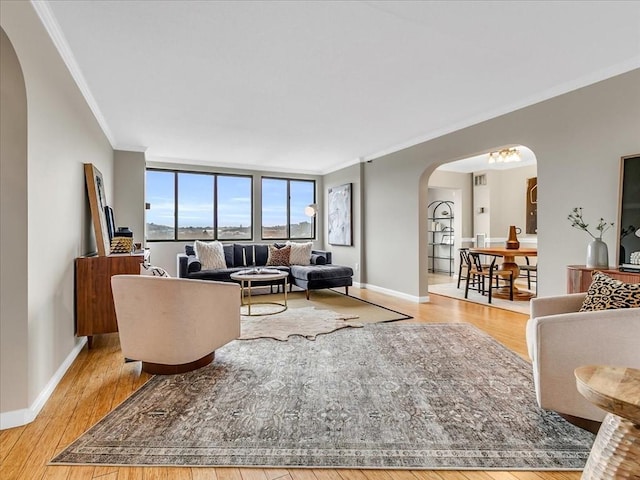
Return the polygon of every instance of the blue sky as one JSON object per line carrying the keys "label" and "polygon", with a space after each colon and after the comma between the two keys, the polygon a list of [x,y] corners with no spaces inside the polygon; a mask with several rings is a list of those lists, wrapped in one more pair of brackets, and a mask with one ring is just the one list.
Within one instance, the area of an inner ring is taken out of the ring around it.
{"label": "blue sky", "polygon": [[[214,179],[213,175],[179,174],[179,203],[180,207],[178,222],[180,227],[190,226],[207,227],[213,225],[213,183]],[[251,177],[218,176],[218,195],[219,207],[218,216],[219,226],[246,226],[251,224]],[[146,222],[172,226],[174,214],[174,177],[172,172],[146,171],[146,202],[151,203],[151,209],[146,211]],[[286,181],[275,179],[263,179],[263,224],[267,226],[282,225],[286,223]],[[313,201],[313,182],[295,182],[291,183],[291,220],[293,224],[309,220],[304,214],[304,208]]]}

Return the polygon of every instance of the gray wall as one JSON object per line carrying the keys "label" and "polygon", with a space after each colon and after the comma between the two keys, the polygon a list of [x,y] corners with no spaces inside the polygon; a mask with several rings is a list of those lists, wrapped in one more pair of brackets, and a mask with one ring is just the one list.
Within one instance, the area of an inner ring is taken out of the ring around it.
{"label": "gray wall", "polygon": [[128,226],[134,234],[134,242],[139,242],[144,245],[145,212],[144,208],[145,196],[145,172],[146,164],[144,152],[133,152],[117,150],[114,153],[114,196],[110,205],[113,209],[116,226]]}
{"label": "gray wall", "polygon": [[[324,190],[320,190],[323,200],[323,207],[318,214],[325,219],[324,226],[325,249],[332,251],[332,262],[336,264],[350,266],[354,271],[353,281],[360,284],[364,268],[363,255],[362,215],[363,206],[362,202],[363,186],[362,178],[363,164],[356,164],[324,176]],[[352,246],[332,245],[328,244],[328,222],[326,221],[328,213],[328,189],[348,183],[352,184]]]}
{"label": "gray wall", "polygon": [[[427,263],[426,215],[422,211],[427,201],[422,184],[428,184],[429,177],[437,165],[495,150],[504,145],[522,144],[535,152],[538,164],[538,209],[539,295],[544,296],[565,293],[566,264],[584,264],[588,238],[586,234],[570,227],[565,217],[574,206],[582,206],[588,219],[594,221],[601,217],[613,221],[617,218],[620,156],[640,152],[640,69],[636,70],[549,100],[377,159],[365,165],[365,203],[367,207],[364,218],[367,246],[365,253],[367,274],[365,282],[420,299],[427,297],[427,275],[419,266]],[[611,231],[605,238],[609,246],[610,263],[615,264],[616,237]]]}
{"label": "gray wall", "polygon": [[0,30],[0,118],[0,259],[0,370],[0,412],[19,410],[28,404],[27,380],[23,378],[28,359],[26,345],[28,338],[27,321],[28,306],[27,289],[27,213],[27,101],[23,75],[14,50],[4,30]]}
{"label": "gray wall", "polygon": [[[1,316],[2,329],[17,327],[22,331],[26,328],[26,336],[20,335],[13,347],[24,353],[8,362],[3,361],[0,370],[2,377],[13,380],[7,389],[3,379],[1,395],[2,401],[1,421],[23,419],[31,421],[85,340],[74,337],[73,278],[74,257],[95,249],[84,178],[83,162],[94,163],[103,174],[108,199],[112,199],[113,171],[113,151],[33,8],[30,2],[4,2],[0,3],[0,23],[15,50],[23,72],[27,99],[27,173],[27,258],[18,269],[27,272],[26,309],[22,300],[15,316]],[[24,192],[20,193],[11,207],[15,215],[24,216]],[[16,232],[18,238],[13,240],[25,244],[23,224]],[[2,296],[12,293],[2,284]],[[3,83],[2,88],[17,88]],[[7,220],[3,217],[2,231]],[[26,354],[26,362],[19,361]]]}

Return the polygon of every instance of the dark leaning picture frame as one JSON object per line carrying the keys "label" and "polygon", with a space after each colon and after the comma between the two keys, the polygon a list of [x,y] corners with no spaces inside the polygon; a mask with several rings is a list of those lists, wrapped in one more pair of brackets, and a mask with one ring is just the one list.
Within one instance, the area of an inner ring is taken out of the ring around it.
{"label": "dark leaning picture frame", "polygon": [[115,224],[113,210],[110,206],[105,206],[104,208],[106,217],[108,236],[110,241],[112,240],[115,234]]}
{"label": "dark leaning picture frame", "polygon": [[630,262],[630,255],[634,252],[640,251],[640,154],[636,154],[621,157],[620,166],[620,177],[617,230],[618,231],[617,252],[618,265],[628,265]]}
{"label": "dark leaning picture frame", "polygon": [[98,256],[105,256],[110,254],[110,238],[109,240],[107,221],[105,212],[106,202],[106,197],[103,178],[101,173],[94,165],[89,163],[84,165],[85,178],[95,236]]}

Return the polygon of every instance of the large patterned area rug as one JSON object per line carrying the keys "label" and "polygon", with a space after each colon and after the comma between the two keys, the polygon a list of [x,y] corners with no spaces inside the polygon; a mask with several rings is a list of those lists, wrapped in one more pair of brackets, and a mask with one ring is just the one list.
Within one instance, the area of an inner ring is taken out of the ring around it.
{"label": "large patterned area rug", "polygon": [[287,343],[268,339],[233,342],[218,350],[213,365],[186,374],[155,377],[55,458],[53,464],[159,465],[424,469],[582,469],[594,439],[593,435],[536,406],[530,364],[470,324],[410,324],[380,323],[320,336],[313,342],[294,336]]}

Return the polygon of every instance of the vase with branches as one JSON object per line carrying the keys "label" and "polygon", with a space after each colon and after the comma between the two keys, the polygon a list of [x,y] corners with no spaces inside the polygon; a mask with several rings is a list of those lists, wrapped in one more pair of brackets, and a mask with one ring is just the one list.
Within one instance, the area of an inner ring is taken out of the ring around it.
{"label": "vase with branches", "polygon": [[589,224],[584,221],[582,207],[574,207],[567,218],[571,222],[571,226],[584,231],[593,238],[589,244],[587,250],[587,259],[586,263],[588,268],[608,268],[608,249],[607,245],[602,239],[605,232],[614,226],[614,222],[607,222],[601,217],[595,229],[595,234],[589,230]]}

